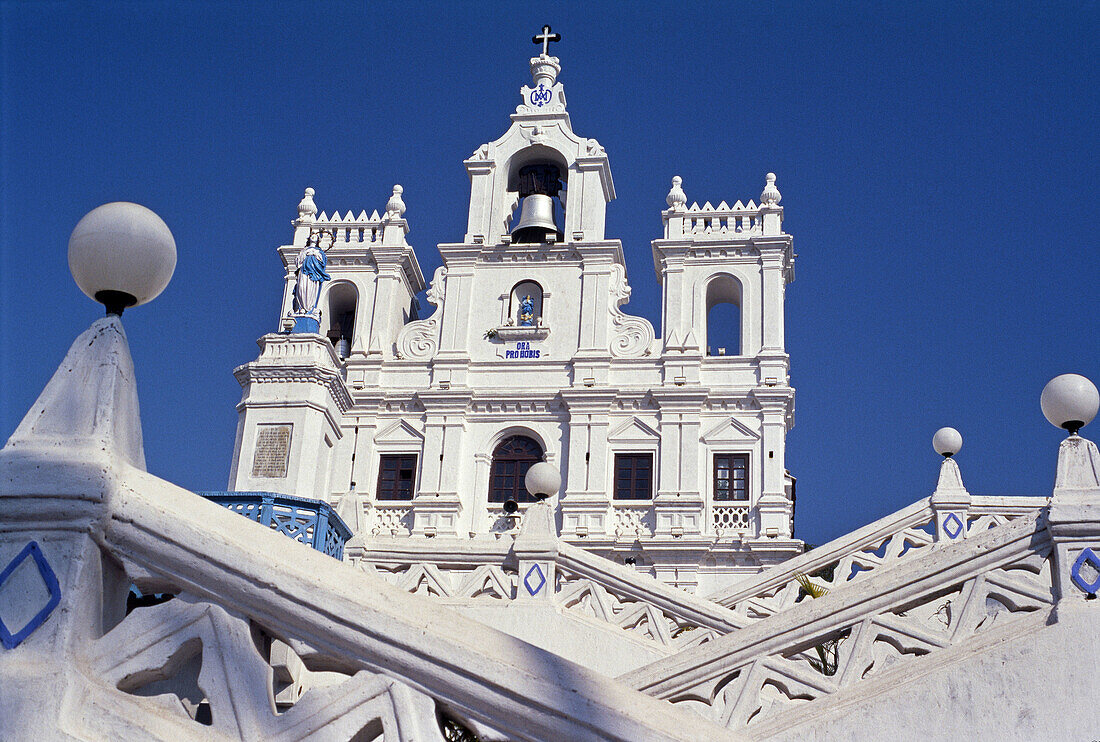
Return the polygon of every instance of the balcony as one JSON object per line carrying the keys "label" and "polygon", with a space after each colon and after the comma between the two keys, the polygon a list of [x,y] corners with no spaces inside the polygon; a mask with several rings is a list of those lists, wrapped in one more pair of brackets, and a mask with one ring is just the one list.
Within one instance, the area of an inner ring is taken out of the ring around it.
{"label": "balcony", "polygon": [[237,491],[233,492],[199,492],[201,496],[337,559],[342,560],[344,546],[353,533],[327,502],[269,492]]}

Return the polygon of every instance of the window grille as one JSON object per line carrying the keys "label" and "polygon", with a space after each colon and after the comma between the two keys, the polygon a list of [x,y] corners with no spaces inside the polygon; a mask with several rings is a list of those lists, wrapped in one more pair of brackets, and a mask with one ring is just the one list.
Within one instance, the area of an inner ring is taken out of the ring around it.
{"label": "window grille", "polygon": [[652,491],[653,453],[647,453],[615,454],[614,500],[643,500],[652,498]]}
{"label": "window grille", "polygon": [[541,446],[529,437],[516,435],[505,439],[494,449],[490,477],[489,502],[501,503],[511,499],[517,502],[531,502],[535,499],[526,490],[524,479],[529,468],[544,458]]}
{"label": "window grille", "polygon": [[748,454],[714,454],[714,465],[713,500],[719,502],[749,500],[748,477]]}
{"label": "window grille", "polygon": [[385,454],[380,456],[379,476],[376,494],[376,500],[413,500],[417,458],[416,454]]}

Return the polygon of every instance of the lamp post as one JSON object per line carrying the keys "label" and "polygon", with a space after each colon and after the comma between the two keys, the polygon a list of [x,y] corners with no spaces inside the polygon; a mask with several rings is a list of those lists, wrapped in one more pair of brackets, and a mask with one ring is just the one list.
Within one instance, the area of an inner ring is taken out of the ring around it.
{"label": "lamp post", "polygon": [[536,501],[542,501],[555,494],[559,491],[561,484],[561,475],[558,469],[549,463],[544,461],[533,464],[529,469],[524,480],[525,487]]}
{"label": "lamp post", "polygon": [[157,297],[165,288],[173,275],[177,257],[175,241],[168,227],[158,215],[144,206],[128,202],[112,202],[93,209],[80,220],[72,232],[68,245],[68,257],[70,270],[77,284],[86,295],[105,305],[107,314],[120,316],[125,308],[146,303]]}
{"label": "lamp post", "polygon": [[1045,386],[1041,395],[1040,403],[1044,415],[1051,424],[1069,431],[1070,436],[1077,435],[1078,431],[1094,419],[1100,406],[1100,394],[1094,384],[1087,378],[1078,374],[1069,373],[1057,376]]}
{"label": "lamp post", "polygon": [[932,441],[934,450],[945,458],[949,458],[958,453],[962,446],[962,437],[958,430],[951,427],[943,427],[935,433]]}
{"label": "lamp post", "polygon": [[961,473],[958,464],[953,458],[961,449],[963,441],[959,431],[951,427],[943,427],[934,434],[932,444],[935,451],[944,457],[941,464],[937,486],[930,499],[930,506],[933,512],[935,527],[935,538],[937,542],[953,540],[966,537],[968,525],[968,515],[971,505],[971,496],[962,483]]}
{"label": "lamp post", "polygon": [[[1054,490],[1047,518],[1047,526],[1053,542],[1057,570],[1055,580],[1059,597],[1058,615],[1068,619],[1074,611],[1082,609],[1081,599],[1094,601],[1100,589],[1100,452],[1095,443],[1080,436],[1078,431],[1094,419],[1100,406],[1100,393],[1090,380],[1078,374],[1063,374],[1051,380],[1043,390],[1040,402],[1045,417],[1054,425],[1070,432],[1060,444]],[[1095,622],[1094,609],[1089,614],[1091,621]]]}

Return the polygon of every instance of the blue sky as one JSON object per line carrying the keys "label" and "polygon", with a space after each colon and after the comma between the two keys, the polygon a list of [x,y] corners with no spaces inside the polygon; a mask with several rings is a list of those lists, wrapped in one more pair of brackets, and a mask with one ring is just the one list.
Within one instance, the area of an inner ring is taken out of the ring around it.
{"label": "blue sky", "polygon": [[159,299],[124,316],[137,369],[149,470],[192,489],[226,486],[240,393],[231,369],[256,357],[255,338],[275,327],[283,282],[276,246],[289,241],[296,204],[308,185],[323,210],[381,210],[394,183],[402,183],[413,243],[426,276],[440,263],[435,244],[462,239],[469,192],[461,160],[506,129],[527,74],[531,35],[547,22],[564,37],[556,47],[575,131],[600,140],[609,154],[618,196],[608,209],[608,235],[623,240],[633,292],[628,311],[659,321],[659,297],[650,254],[671,176],[682,175],[689,200],[758,199],[765,172],[775,171],[799,259],[787,296],[787,343],[797,395],[796,425],[788,437],[788,466],[798,479],[797,535],[820,543],[929,494],[939,467],[929,439],[940,425],[957,426],[966,441],[958,459],[970,491],[985,494],[1049,494],[1060,433],[1042,418],[1037,399],[1047,379],[1069,370],[1100,380],[1097,142],[1097,7],[1095,3],[798,3],[685,5],[614,3],[3,3],[2,8],[0,291],[0,437],[10,436],[76,336],[102,312],[76,288],[67,270],[67,236],[83,213],[108,200],[134,200],[160,213],[175,235],[180,255],[174,279]]}

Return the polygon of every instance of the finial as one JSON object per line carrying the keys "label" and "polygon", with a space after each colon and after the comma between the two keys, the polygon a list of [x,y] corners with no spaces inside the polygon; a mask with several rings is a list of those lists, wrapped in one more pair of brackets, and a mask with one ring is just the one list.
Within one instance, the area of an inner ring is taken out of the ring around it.
{"label": "finial", "polygon": [[406,207],[401,197],[404,188],[400,185],[393,185],[393,193],[386,205],[386,217],[401,218],[406,211]]}
{"label": "finial", "polygon": [[766,176],[766,184],[760,198],[761,205],[768,206],[774,206],[778,205],[782,198],[780,193],[775,184],[776,178],[776,174],[768,172]]}
{"label": "finial", "polygon": [[311,220],[317,215],[317,209],[313,199],[315,191],[312,187],[307,187],[304,192],[304,195],[297,208],[300,220]]}
{"label": "finial", "polygon": [[685,209],[687,198],[685,192],[681,189],[682,179],[680,176],[674,176],[671,181],[672,186],[666,198],[666,202],[670,209],[678,211]]}
{"label": "finial", "polygon": [[128,202],[112,202],[98,207],[84,216],[74,228],[67,246],[70,270],[77,284],[85,294],[106,306],[108,315],[121,315],[125,308],[146,303],[157,297],[168,284],[173,274],[177,259],[176,244],[168,227],[158,215],[144,206]]}
{"label": "finial", "polygon": [[1043,389],[1040,402],[1043,413],[1051,424],[1069,431],[1071,435],[1076,435],[1079,429],[1085,426],[1094,419],[1100,407],[1100,394],[1094,384],[1087,378],[1078,374],[1069,373],[1055,377]]}
{"label": "finial", "polygon": [[932,443],[935,451],[946,458],[949,458],[958,453],[962,446],[963,441],[960,433],[956,429],[949,427],[943,427],[937,431],[934,435]]}
{"label": "finial", "polygon": [[561,41],[561,35],[556,33],[551,33],[551,27],[545,24],[542,29],[542,33],[535,35],[532,39],[533,43],[542,45],[542,56],[549,56],[548,49],[549,43]]}

